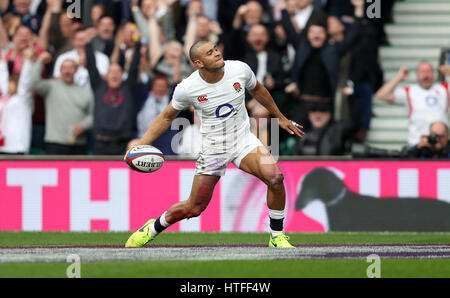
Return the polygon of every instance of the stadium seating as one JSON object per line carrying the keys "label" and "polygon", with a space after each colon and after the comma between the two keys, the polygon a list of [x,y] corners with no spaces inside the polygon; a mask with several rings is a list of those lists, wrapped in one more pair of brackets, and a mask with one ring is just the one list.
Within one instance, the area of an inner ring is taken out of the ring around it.
{"label": "stadium seating", "polygon": [[[450,2],[446,0],[433,0],[427,1],[409,0],[395,2],[394,11],[394,24],[388,24],[385,29],[391,46],[380,47],[380,60],[384,75],[385,82],[393,78],[396,74],[400,66],[404,65],[408,67],[410,71],[409,78],[401,84],[413,84],[416,80],[415,68],[420,60],[429,60],[436,69],[436,79],[438,74],[437,69],[441,52],[441,48],[450,47]],[[407,144],[408,114],[407,106],[399,105],[390,105],[375,98],[373,105],[373,117],[367,139],[368,145],[388,149],[399,149]]]}

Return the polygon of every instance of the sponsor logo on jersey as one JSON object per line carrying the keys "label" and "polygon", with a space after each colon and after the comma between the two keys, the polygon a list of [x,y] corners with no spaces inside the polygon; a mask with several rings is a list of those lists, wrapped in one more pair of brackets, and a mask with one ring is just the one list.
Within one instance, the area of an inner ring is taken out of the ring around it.
{"label": "sponsor logo on jersey", "polygon": [[225,118],[232,114],[234,114],[233,115],[237,113],[236,109],[230,104],[226,103],[226,104],[221,105],[216,108],[216,117],[221,118]]}
{"label": "sponsor logo on jersey", "polygon": [[425,100],[428,107],[429,105],[429,107],[436,106],[438,102],[438,101],[437,97],[436,97],[432,95],[428,95]]}
{"label": "sponsor logo on jersey", "polygon": [[207,95],[200,95],[202,96],[198,96],[197,100],[199,101],[197,102],[206,102],[208,100]]}

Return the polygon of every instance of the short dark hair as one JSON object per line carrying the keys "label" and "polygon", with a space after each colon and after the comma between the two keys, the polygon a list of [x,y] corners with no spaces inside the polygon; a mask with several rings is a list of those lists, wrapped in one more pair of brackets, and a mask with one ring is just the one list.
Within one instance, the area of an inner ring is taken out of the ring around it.
{"label": "short dark hair", "polygon": [[195,42],[190,48],[189,53],[189,57],[191,60],[193,64],[194,62],[194,61],[198,59],[198,48],[202,46],[207,43],[209,43],[209,41],[202,40]]}

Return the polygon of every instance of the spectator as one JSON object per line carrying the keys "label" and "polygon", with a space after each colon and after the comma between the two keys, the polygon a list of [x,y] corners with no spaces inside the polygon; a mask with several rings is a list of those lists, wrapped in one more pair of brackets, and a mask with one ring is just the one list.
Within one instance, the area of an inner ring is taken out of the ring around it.
{"label": "spectator", "polygon": [[61,154],[66,155],[74,154],[78,155],[87,153],[86,146],[86,135],[83,133],[92,126],[93,118],[93,99],[91,90],[87,87],[80,86],[75,83],[75,74],[77,70],[77,63],[73,60],[66,60],[62,62],[60,71],[61,75],[61,79],[42,79],[41,75],[43,64],[51,61],[52,57],[48,52],[44,52],[39,57],[37,61],[32,67],[31,80],[32,91],[33,91],[44,97],[46,108],[45,148],[46,154],[57,155]]}
{"label": "spectator", "polygon": [[280,0],[281,16],[281,23],[286,33],[287,42],[295,47],[298,45],[301,35],[307,27],[309,27],[311,20],[317,20],[321,18],[325,19],[326,15],[322,12],[314,9],[313,0]]}
{"label": "spectator", "polygon": [[411,153],[410,156],[418,158],[450,158],[450,141],[448,140],[449,134],[449,129],[446,123],[442,122],[433,122],[430,126],[428,135],[421,135],[419,143],[411,149]]}
{"label": "spectator", "polygon": [[110,57],[113,51],[115,43],[115,35],[114,37],[115,29],[115,24],[113,18],[109,16],[103,15],[105,16],[101,16],[97,22],[97,26],[88,30],[90,30],[90,34],[96,36],[92,40],[94,50],[100,52],[104,54],[108,57]]}
{"label": "spectator", "polygon": [[[258,81],[262,83],[270,91],[279,90],[283,88],[284,80],[284,73],[282,67],[281,58],[279,54],[271,48],[269,46],[269,35],[266,27],[260,24],[256,24],[251,26],[246,39],[246,48],[242,49],[242,60],[248,64],[255,74]],[[236,48],[240,49],[240,45],[236,44]]]}
{"label": "spectator", "polygon": [[32,0],[13,0],[10,4],[8,8],[5,12],[2,12],[7,18],[9,14],[13,18],[17,18],[21,24],[29,28],[34,34],[38,34],[40,29],[42,18],[41,16],[31,13],[30,8]]}
{"label": "spectator", "polygon": [[[94,28],[97,28],[102,17],[103,16],[105,16],[106,11],[104,5],[100,3],[96,3],[98,4],[94,4],[91,9],[91,16],[92,24]],[[114,20],[113,21],[114,23]]]}
{"label": "spectator", "polygon": [[248,32],[248,31],[252,25],[266,23],[267,25],[268,21],[266,19],[264,23],[263,17],[264,13],[262,5],[257,1],[252,0],[247,2],[246,4],[240,6],[237,11],[234,18],[233,23],[233,29],[236,30],[242,29],[244,32]]}
{"label": "spectator", "polygon": [[188,76],[192,73],[192,69],[186,55],[184,54],[183,47],[178,41],[170,41],[163,46],[160,37],[160,29],[156,21],[154,13],[149,13],[149,29],[151,44],[150,42],[149,57],[150,68],[154,70],[154,72],[162,74],[168,77],[170,84],[176,84]]}
{"label": "spectator", "polygon": [[16,75],[10,76],[5,57],[2,52],[0,64],[0,87],[1,91],[0,100],[0,153],[15,154],[27,154],[30,148],[31,138],[32,117],[33,103],[30,88],[30,75],[32,63],[31,60],[34,53],[32,48],[28,48],[22,52],[24,61],[20,77]]}
{"label": "spectator", "polygon": [[[168,78],[162,75],[157,75],[153,80],[151,89],[142,107],[137,115],[138,138],[142,137],[148,128],[151,122],[166,108],[170,101],[173,90],[169,83]],[[172,137],[175,135],[176,131],[169,129],[151,144],[162,151],[165,155],[174,155],[175,153],[171,145]]]}
{"label": "spectator", "polygon": [[99,71],[96,66],[96,58],[91,41],[86,46],[86,54],[87,68],[89,72],[90,84],[94,94],[95,101],[93,133],[95,140],[93,152],[96,155],[119,155],[124,153],[128,142],[132,137],[133,128],[135,125],[135,115],[134,111],[135,103],[133,93],[137,82],[138,70],[138,66],[140,59],[140,43],[138,38],[135,42],[135,48],[127,79],[123,82],[123,69],[118,63],[112,63],[109,67],[105,79],[102,78]]}
{"label": "spectator", "polygon": [[54,0],[48,2],[47,8],[39,35],[43,45],[54,53],[55,58],[62,53],[72,50],[74,46],[72,42],[76,33],[82,26],[81,22],[77,22],[75,18],[70,18],[68,14],[63,13],[62,5],[62,1]]}
{"label": "spectator", "polygon": [[142,107],[138,113],[137,118],[138,137],[140,138],[145,132],[148,128],[150,124],[165,108],[168,104],[170,100],[170,96],[173,90],[171,90],[167,77],[161,75],[157,75],[153,80],[151,89]]}
{"label": "spectator", "polygon": [[[361,24],[361,31],[360,36],[355,43],[350,52],[351,55],[348,72],[348,78],[354,86],[354,92],[349,104],[354,106],[350,107],[355,115],[352,117],[360,123],[359,128],[356,134],[356,138],[359,142],[363,142],[366,138],[366,134],[369,129],[372,115],[372,99],[376,90],[382,85],[383,76],[381,68],[378,62],[378,55],[377,32],[373,25],[372,25],[364,19]],[[354,117],[358,114],[359,117]]]}
{"label": "spectator", "polygon": [[143,36],[143,41],[149,37],[149,24],[148,24],[150,16],[151,15],[155,14],[157,22],[161,25],[161,29],[162,35],[166,41],[173,40],[176,38],[176,34],[174,18],[174,4],[178,1],[172,0],[161,1],[149,0],[145,0],[141,2],[141,7],[138,6],[138,1],[134,0],[131,3],[131,9],[134,19],[139,30]]}
{"label": "spectator", "polygon": [[11,48],[7,50],[6,55],[7,62],[10,64],[10,74],[14,75],[18,75],[21,73],[23,61],[22,56],[23,51],[28,47],[32,47],[36,51],[38,55],[43,52],[43,48],[41,47],[39,43],[35,42],[35,36],[31,30],[27,27],[22,25],[18,27],[18,28],[13,37]]}
{"label": "spectator", "polygon": [[116,44],[110,59],[112,64],[119,64],[122,68],[124,73],[128,73],[129,67],[130,67],[136,43],[135,40],[137,40],[137,36],[141,36],[141,32],[137,28],[135,24],[130,22],[128,22],[122,26],[117,33],[116,38]]}
{"label": "spectator", "polygon": [[189,50],[192,45],[196,42],[202,40],[206,41],[210,41],[216,44],[219,42],[219,35],[223,32],[217,22],[213,22],[204,15],[198,15],[194,10],[190,10],[189,19],[188,26],[187,24],[186,34],[184,38],[184,51],[186,56],[189,56]]}
{"label": "spectator", "polygon": [[318,104],[314,104],[309,111],[308,116],[310,125],[305,131],[305,135],[298,143],[294,151],[294,155],[342,155],[349,151],[350,146],[349,142],[354,129],[351,121],[338,122],[333,119],[330,106],[325,104],[320,103]]}
{"label": "spectator", "polygon": [[[56,60],[53,73],[53,78],[58,78],[60,75],[60,71],[63,61],[68,60],[72,60],[76,62],[79,66],[75,75],[75,83],[80,86],[89,86],[89,73],[86,67],[86,55],[85,48],[86,42],[88,37],[85,30],[81,29],[78,29],[74,36],[72,41],[74,48],[70,51],[64,53],[59,56]],[[107,56],[99,51],[95,51],[96,61],[96,66],[101,75],[106,75],[109,65],[109,60]]]}
{"label": "spectator", "polygon": [[408,77],[409,72],[407,67],[401,67],[395,77],[380,88],[376,93],[376,97],[389,103],[394,103],[407,105],[409,109],[408,142],[409,146],[416,146],[420,141],[421,135],[427,134],[431,123],[441,121],[448,125],[449,93],[448,84],[444,82],[440,83],[435,82],[434,69],[430,62],[424,61],[417,66],[417,83],[409,86],[397,86]]}
{"label": "spectator", "polygon": [[244,44],[246,37],[247,33],[252,25],[262,24],[263,11],[262,7],[260,3],[256,1],[250,1],[245,4],[241,5],[236,12],[233,21],[232,26],[232,30],[223,37],[225,41],[224,54],[227,59],[236,59],[235,54],[236,52],[234,47],[239,44]]}
{"label": "spectator", "polygon": [[[285,89],[289,94],[284,107],[291,112],[287,114],[295,121],[301,123],[307,122],[309,107],[314,103],[320,102],[329,105],[334,114],[334,97],[336,90],[339,77],[340,58],[351,48],[359,34],[360,23],[359,19],[350,27],[343,41],[339,42],[327,42],[327,25],[326,20],[320,19],[310,23],[309,27],[305,29],[306,35],[301,38],[296,49],[296,54],[295,63],[291,75],[291,82]],[[355,13],[360,19],[363,15],[363,3],[360,0],[355,7]]]}

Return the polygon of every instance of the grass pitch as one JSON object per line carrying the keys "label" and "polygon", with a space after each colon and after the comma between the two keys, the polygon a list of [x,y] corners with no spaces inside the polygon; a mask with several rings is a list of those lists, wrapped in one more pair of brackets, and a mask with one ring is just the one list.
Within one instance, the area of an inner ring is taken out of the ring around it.
{"label": "grass pitch", "polygon": [[[227,254],[234,246],[242,252],[246,250],[268,256],[278,255],[279,259],[239,259],[239,250],[237,255],[224,256],[223,250],[218,252],[221,259],[207,260],[185,259],[177,254],[178,259],[170,259],[170,254],[162,260],[155,259],[134,261],[115,259],[114,254],[106,261],[81,262],[81,277],[131,277],[196,278],[288,278],[311,277],[354,277],[365,278],[369,263],[365,257],[372,248],[381,255],[381,277],[450,277],[450,233],[290,233],[291,243],[298,246],[292,254],[278,253],[276,249],[267,249],[268,233],[196,233],[164,232],[147,248],[129,251],[138,257],[145,254],[150,255],[174,249],[183,254],[188,255],[197,249],[202,249],[209,254],[213,254],[216,248],[227,248]],[[127,253],[122,247],[130,233],[98,232],[83,233],[79,232],[0,232],[0,277],[66,277],[66,270],[70,264],[64,261],[34,262],[18,261],[5,263],[12,251],[19,251],[28,257],[31,252],[30,247],[65,249],[72,247],[75,252],[78,247],[99,249],[99,254],[103,253],[102,247],[122,254]],[[319,258],[303,252],[309,251],[313,253],[322,250],[327,252]],[[343,253],[347,247],[350,254]]]}

